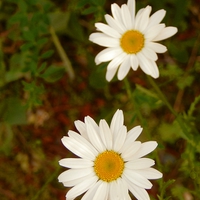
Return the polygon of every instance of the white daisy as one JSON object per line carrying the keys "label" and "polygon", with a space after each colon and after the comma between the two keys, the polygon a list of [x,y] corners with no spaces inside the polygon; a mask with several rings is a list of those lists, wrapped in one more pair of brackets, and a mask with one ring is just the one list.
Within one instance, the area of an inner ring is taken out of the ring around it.
{"label": "white daisy", "polygon": [[150,16],[151,10],[152,10],[151,6],[148,6],[139,10],[135,16],[135,0],[128,0],[127,4],[123,4],[121,8],[115,3],[111,5],[111,9],[113,17],[110,15],[106,14],[105,17],[107,24],[101,23],[95,23],[97,30],[102,32],[93,33],[90,35],[89,40],[101,46],[107,47],[96,56],[95,61],[97,65],[103,62],[111,61],[110,62],[107,67],[106,78],[109,82],[113,78],[119,66],[119,69],[117,75],[118,79],[121,80],[125,77],[130,69],[137,70],[138,66],[147,74],[152,76],[154,78],[159,78],[159,73],[157,65],[155,61],[158,60],[157,53],[163,53],[168,49],[163,45],[156,42],[163,40],[172,36],[177,32],[177,27],[165,27],[165,23],[160,23],[164,17],[166,13],[166,11],[162,9],[156,12]]}
{"label": "white daisy", "polygon": [[129,191],[139,200],[146,200],[150,199],[148,194],[145,189],[149,189],[152,187],[152,183],[147,179],[157,179],[162,177],[162,173],[151,167],[155,164],[154,160],[142,157],[153,151],[157,146],[157,142],[153,141],[142,143],[139,141],[135,141],[142,131],[141,127],[137,126],[127,132],[127,128],[123,125],[124,121],[123,111],[117,110],[113,117],[109,128],[109,126],[105,120],[101,120],[98,126],[93,119],[88,116],[83,121],[75,121],[75,125],[80,134],[70,130],[68,133],[69,137],[65,136],[62,138],[62,142],[66,148],[81,158],[65,158],[59,161],[59,164],[70,169],[60,174],[58,178],[66,187],[72,187],[66,195],[66,200],[73,200],[78,196],[84,193],[82,200],[130,200]]}

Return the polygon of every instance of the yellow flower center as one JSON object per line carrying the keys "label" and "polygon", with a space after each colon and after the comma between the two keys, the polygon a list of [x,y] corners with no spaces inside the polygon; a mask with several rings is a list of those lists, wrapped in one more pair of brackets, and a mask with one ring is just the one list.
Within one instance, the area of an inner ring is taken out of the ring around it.
{"label": "yellow flower center", "polygon": [[126,32],[122,35],[122,36],[120,40],[120,44],[122,49],[128,54],[135,54],[139,52],[144,46],[144,40],[145,42],[144,36],[143,34],[136,30],[130,30]]}
{"label": "yellow flower center", "polygon": [[124,169],[124,162],[120,155],[117,153],[113,151],[106,151],[101,153],[96,157],[96,158],[94,162],[94,170],[97,175],[99,178],[100,179],[107,182],[110,182],[119,178],[121,175]]}

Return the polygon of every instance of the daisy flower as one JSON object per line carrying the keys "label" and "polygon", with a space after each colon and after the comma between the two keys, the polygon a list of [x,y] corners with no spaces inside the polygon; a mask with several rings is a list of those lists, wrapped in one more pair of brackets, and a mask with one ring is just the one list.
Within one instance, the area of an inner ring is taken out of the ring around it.
{"label": "daisy flower", "polygon": [[103,62],[110,61],[107,67],[106,77],[107,81],[111,81],[117,71],[117,76],[120,81],[126,76],[130,69],[137,70],[139,66],[147,74],[155,78],[159,78],[159,73],[157,65],[155,61],[158,60],[157,53],[162,53],[166,52],[167,48],[163,45],[156,42],[163,40],[172,36],[177,32],[177,27],[166,27],[164,23],[160,23],[164,17],[166,13],[164,9],[159,10],[150,16],[151,10],[152,10],[151,5],[141,9],[135,15],[135,0],[128,0],[127,4],[123,4],[121,8],[115,3],[111,5],[112,16],[107,14],[105,15],[105,19],[108,24],[100,23],[95,23],[95,26],[99,32],[93,33],[90,35],[89,40],[99,45],[107,48],[103,50],[96,56],[95,61],[97,65]]}
{"label": "daisy flower", "polygon": [[127,128],[123,125],[124,121],[123,111],[117,110],[112,119],[110,127],[104,119],[101,120],[98,126],[90,116],[85,117],[84,122],[80,121],[75,121],[75,125],[80,134],[70,130],[67,136],[62,137],[62,142],[66,148],[81,158],[64,158],[59,161],[60,165],[70,169],[60,174],[58,178],[66,187],[72,187],[66,195],[66,200],[73,200],[78,196],[84,193],[82,200],[130,200],[129,191],[139,200],[150,200],[149,196],[146,190],[152,188],[152,183],[147,179],[157,179],[162,177],[162,173],[151,167],[155,164],[154,160],[142,157],[154,150],[157,146],[157,142],[151,141],[142,143],[139,141],[135,141],[142,131],[141,126],[136,126],[127,132]]}

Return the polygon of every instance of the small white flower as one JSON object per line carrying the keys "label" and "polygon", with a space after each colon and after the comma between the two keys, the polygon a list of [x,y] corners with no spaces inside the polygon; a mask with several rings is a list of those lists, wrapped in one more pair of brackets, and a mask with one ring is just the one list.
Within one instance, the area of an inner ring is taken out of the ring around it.
{"label": "small white flower", "polygon": [[105,19],[108,24],[100,23],[95,23],[97,30],[102,32],[93,33],[90,35],[89,40],[101,46],[107,47],[96,56],[95,61],[97,65],[103,62],[111,61],[110,62],[107,67],[106,78],[109,82],[113,78],[118,68],[117,76],[120,81],[126,76],[130,69],[137,70],[138,66],[147,74],[155,78],[159,78],[159,73],[157,65],[155,61],[158,60],[157,53],[162,53],[166,52],[167,48],[163,45],[156,42],[163,40],[172,36],[177,32],[177,27],[165,27],[165,23],[160,23],[164,17],[166,13],[166,11],[162,9],[156,12],[150,16],[151,10],[152,10],[151,6],[148,6],[139,10],[135,16],[135,0],[128,0],[127,4],[123,4],[121,8],[115,3],[111,5],[112,16],[107,14],[105,15]]}
{"label": "small white flower", "polygon": [[153,151],[157,146],[157,142],[153,141],[142,143],[139,141],[135,141],[142,132],[142,128],[137,126],[127,132],[127,128],[123,125],[124,121],[123,111],[117,110],[113,117],[109,128],[109,126],[105,120],[101,120],[98,126],[93,119],[88,116],[83,121],[75,121],[75,125],[80,134],[70,130],[68,133],[68,137],[65,136],[61,139],[64,146],[80,158],[65,158],[59,161],[59,164],[70,169],[60,174],[58,178],[66,187],[72,187],[66,195],[66,200],[73,200],[78,196],[84,193],[82,200],[130,200],[129,191],[139,200],[150,200],[149,195],[145,189],[149,189],[152,187],[152,183],[147,179],[157,179],[162,177],[162,173],[151,167],[155,164],[154,160],[142,157]]}

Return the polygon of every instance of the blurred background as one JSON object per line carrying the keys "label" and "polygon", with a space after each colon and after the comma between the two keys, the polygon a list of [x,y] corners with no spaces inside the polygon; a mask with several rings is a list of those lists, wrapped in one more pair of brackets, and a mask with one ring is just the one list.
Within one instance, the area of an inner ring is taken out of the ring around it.
{"label": "blurred background", "polygon": [[[63,200],[68,189],[58,182],[57,177],[65,169],[58,165],[58,160],[72,155],[61,143],[61,138],[66,135],[68,130],[75,130],[74,120],[84,120],[85,116],[90,115],[97,123],[103,118],[110,122],[112,116],[118,108],[123,110],[125,115],[125,124],[129,129],[139,124],[144,128],[141,141],[156,140],[159,144],[157,150],[150,156],[156,160],[156,168],[163,172],[164,176],[162,180],[155,181],[152,189],[148,191],[152,199],[161,199],[200,200],[200,150],[194,145],[189,144],[183,136],[181,128],[173,114],[169,111],[152,88],[145,74],[139,68],[136,72],[130,71],[127,77],[133,93],[134,102],[129,99],[124,82],[115,79],[109,84],[105,79],[107,62],[96,66],[94,62],[95,57],[103,48],[92,43],[88,39],[90,34],[95,31],[94,22],[104,22],[104,14],[111,14],[111,3],[123,4],[128,2],[124,0],[24,0],[0,0],[0,200],[35,200],[39,199],[48,200],[52,199]],[[178,33],[171,38],[161,43],[167,46],[168,50],[165,54],[159,55],[158,65],[160,72],[160,77],[154,80],[167,97],[174,110],[182,116],[187,121],[186,128],[191,134],[192,141],[198,142],[200,137],[200,53],[200,19],[199,0],[137,0],[137,10],[148,5],[152,5],[152,14],[160,9],[165,9],[167,13],[163,21],[167,26],[174,26],[178,28]]]}

